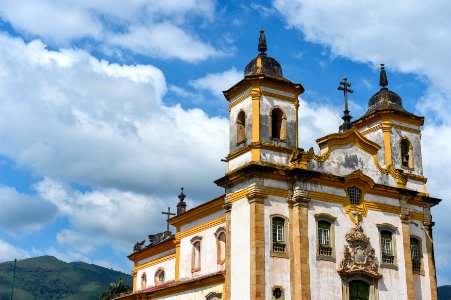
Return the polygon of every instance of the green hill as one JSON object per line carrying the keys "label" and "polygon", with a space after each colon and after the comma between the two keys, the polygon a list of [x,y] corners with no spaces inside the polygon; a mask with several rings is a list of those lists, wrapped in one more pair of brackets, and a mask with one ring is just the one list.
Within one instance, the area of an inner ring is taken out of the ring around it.
{"label": "green hill", "polygon": [[[63,299],[67,300],[72,299],[100,299],[101,293],[105,291],[110,282],[115,282],[121,275],[125,284],[131,286],[132,284],[132,278],[130,275],[92,264],[77,262],[67,263],[49,255],[17,261],[14,294],[14,300],[45,299]],[[14,262],[5,262],[0,264],[0,300],[10,300],[11,282]]]}
{"label": "green hill", "polygon": [[446,285],[438,287],[438,300],[451,300],[451,285]]}

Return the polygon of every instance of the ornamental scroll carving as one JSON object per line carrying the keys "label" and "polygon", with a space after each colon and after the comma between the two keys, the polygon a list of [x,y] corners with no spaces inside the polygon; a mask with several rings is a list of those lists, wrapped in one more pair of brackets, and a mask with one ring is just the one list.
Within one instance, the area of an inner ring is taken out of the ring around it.
{"label": "ornamental scroll carving", "polygon": [[378,264],[375,255],[375,251],[370,244],[369,237],[364,232],[360,222],[345,236],[347,243],[350,245],[345,245],[344,256],[340,264],[338,271],[339,274],[343,276],[349,276],[359,274],[364,274],[373,278],[381,279],[382,275],[378,271]]}

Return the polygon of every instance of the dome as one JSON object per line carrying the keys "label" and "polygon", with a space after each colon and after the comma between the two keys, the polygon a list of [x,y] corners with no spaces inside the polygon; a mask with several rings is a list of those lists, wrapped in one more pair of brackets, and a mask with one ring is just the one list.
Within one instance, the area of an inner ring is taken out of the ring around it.
{"label": "dome", "polygon": [[270,75],[278,77],[283,77],[281,65],[273,58],[266,55],[267,46],[266,45],[266,40],[265,35],[263,30],[261,30],[259,39],[258,50],[260,53],[258,56],[250,61],[245,68],[244,72],[244,76],[249,76],[259,74],[263,74]]}
{"label": "dome", "polygon": [[402,100],[400,96],[387,88],[388,82],[384,66],[385,65],[381,64],[380,77],[380,83],[381,89],[371,97],[368,103],[368,109],[367,113],[369,113],[377,110],[392,109],[403,111],[405,111],[402,104]]}

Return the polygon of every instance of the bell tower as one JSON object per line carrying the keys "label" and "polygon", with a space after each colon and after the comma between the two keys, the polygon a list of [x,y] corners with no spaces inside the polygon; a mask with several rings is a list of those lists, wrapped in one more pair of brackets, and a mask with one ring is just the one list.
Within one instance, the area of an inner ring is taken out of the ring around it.
{"label": "bell tower", "polygon": [[290,155],[298,145],[298,113],[299,103],[298,96],[303,93],[304,89],[301,84],[296,84],[283,77],[281,65],[273,58],[266,54],[267,49],[266,38],[263,30],[261,29],[258,46],[259,54],[246,65],[244,72],[244,78],[239,82],[223,93],[229,103],[228,107],[229,113],[229,153],[226,158],[229,172],[250,163],[258,163],[276,165],[288,165]]}

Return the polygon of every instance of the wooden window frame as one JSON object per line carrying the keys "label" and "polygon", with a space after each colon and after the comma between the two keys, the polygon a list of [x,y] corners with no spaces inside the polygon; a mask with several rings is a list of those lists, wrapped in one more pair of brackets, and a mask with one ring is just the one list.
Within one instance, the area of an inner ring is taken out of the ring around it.
{"label": "wooden window frame", "polygon": [[[398,269],[398,264],[396,246],[397,227],[391,224],[385,223],[381,223],[383,224],[375,224],[378,229],[379,233],[380,255],[380,268]],[[383,232],[387,232],[391,234],[391,248],[392,252],[391,254],[393,257],[393,263],[388,263],[384,262],[383,255],[382,234]]]}
{"label": "wooden window frame", "polygon": [[[414,274],[425,275],[424,267],[423,250],[423,245],[422,238],[421,238],[418,236],[414,235],[410,235],[409,244],[410,247],[411,241],[412,239],[416,239],[418,242],[418,256],[419,256],[418,260],[420,264],[420,268],[418,269],[414,269],[413,266],[413,258],[411,254],[412,264],[412,270]],[[411,251],[411,249],[408,250]]]}
{"label": "wooden window frame", "polygon": [[[289,258],[289,222],[288,218],[282,215],[278,214],[275,214],[270,216],[271,223],[270,232],[270,256],[275,257]],[[273,222],[275,218],[279,218],[283,220],[284,222],[283,227],[283,243],[279,243],[279,244],[284,246],[284,251],[274,251],[275,244],[273,238],[273,232],[274,222]]]}
{"label": "wooden window frame", "polygon": [[[286,142],[286,124],[287,119],[285,111],[279,106],[278,107],[277,105],[272,107],[269,116],[270,121],[269,124],[269,134],[270,140],[281,142]],[[274,137],[273,134],[273,113],[276,109],[281,111],[282,114],[281,119],[281,123],[280,127],[279,137]]]}
{"label": "wooden window frame", "polygon": [[[316,227],[316,254],[317,260],[336,261],[335,232],[335,225],[336,217],[326,213],[318,213],[314,215],[315,219]],[[326,222],[330,224],[329,231],[329,243],[331,250],[329,255],[324,255],[320,248],[321,248],[319,238],[319,222]]]}

